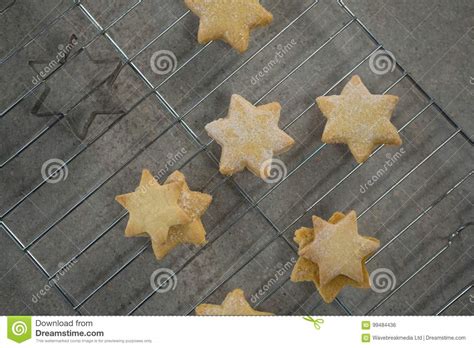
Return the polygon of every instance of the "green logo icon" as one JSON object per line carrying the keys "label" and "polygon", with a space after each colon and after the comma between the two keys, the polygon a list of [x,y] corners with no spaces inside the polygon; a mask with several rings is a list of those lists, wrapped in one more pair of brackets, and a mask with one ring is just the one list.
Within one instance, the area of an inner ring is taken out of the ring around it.
{"label": "green logo icon", "polygon": [[362,330],[369,330],[371,326],[370,321],[362,321]]}
{"label": "green logo icon", "polygon": [[7,338],[18,343],[21,343],[31,338],[32,324],[31,316],[9,316],[7,319],[7,327],[8,325],[7,334]]}
{"label": "green logo icon", "polygon": [[371,339],[371,338],[370,334],[362,334],[361,339],[362,343],[369,343]]}
{"label": "green logo icon", "polygon": [[321,324],[325,323],[324,322],[324,320],[320,318],[317,318],[315,319],[310,316],[307,316],[302,318],[307,321],[312,322],[315,329],[319,330],[321,328]]}

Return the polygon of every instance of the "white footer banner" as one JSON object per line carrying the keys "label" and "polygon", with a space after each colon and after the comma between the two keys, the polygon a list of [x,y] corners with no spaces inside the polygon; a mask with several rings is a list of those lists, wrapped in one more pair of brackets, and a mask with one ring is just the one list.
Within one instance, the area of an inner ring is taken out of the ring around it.
{"label": "white footer banner", "polygon": [[118,346],[182,347],[186,345],[204,344],[208,347],[235,347],[246,345],[253,347],[259,344],[278,347],[283,345],[294,346],[301,344],[345,344],[349,347],[361,346],[366,347],[386,345],[392,347],[400,347],[430,345],[430,347],[451,347],[474,346],[474,318],[469,316],[411,317],[406,316],[352,317],[337,316],[325,317],[276,316],[272,317],[198,317],[152,316],[121,317],[117,316],[75,317],[35,316],[9,316],[0,318],[0,347],[30,347],[34,346],[53,347],[71,347],[80,345],[89,347]]}

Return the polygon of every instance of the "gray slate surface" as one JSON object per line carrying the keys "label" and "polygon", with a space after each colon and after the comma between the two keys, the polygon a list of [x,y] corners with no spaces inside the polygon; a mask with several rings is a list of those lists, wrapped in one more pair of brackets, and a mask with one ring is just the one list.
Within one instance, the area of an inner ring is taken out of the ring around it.
{"label": "gray slate surface", "polygon": [[[76,304],[86,299],[97,286],[104,286],[78,310],[83,314],[126,314],[151,292],[150,275],[159,267],[179,271],[175,290],[154,295],[134,313],[143,315],[188,314],[202,299],[214,303],[221,302],[227,292],[240,286],[259,309],[280,314],[345,314],[339,304],[324,304],[311,283],[290,283],[288,265],[295,259],[294,229],[309,225],[313,214],[328,218],[336,210],[354,209],[359,213],[377,202],[359,221],[359,231],[387,243],[426,208],[472,170],[472,147],[459,133],[433,154],[456,131],[433,105],[420,114],[430,101],[405,77],[388,92],[402,97],[392,120],[398,128],[407,124],[402,133],[404,154],[365,193],[360,190],[400,149],[384,147],[338,186],[338,182],[357,166],[344,145],[330,145],[318,150],[325,119],[314,106],[302,114],[318,94],[338,94],[347,79],[330,88],[377,47],[354,22],[329,42],[325,42],[351,20],[336,1],[322,0],[256,56],[252,56],[313,2],[261,1],[276,17],[271,27],[254,31],[249,51],[240,56],[222,42],[214,42],[204,49],[195,41],[198,19],[189,13],[155,42],[151,41],[187,11],[181,2],[172,0],[144,1],[135,7],[131,1],[82,2],[103,27],[109,26],[127,10],[132,10],[107,30],[114,39],[155,87],[179,115],[185,115],[185,124],[198,137],[194,140],[152,94],[136,73],[125,64],[111,84],[100,88],[100,84],[119,66],[122,57],[104,36],[100,36],[85,15],[70,2],[53,0],[40,4],[18,0],[1,15],[1,57],[14,53],[0,67],[0,110],[5,110],[32,86],[32,77],[57,55],[58,45],[66,45],[74,34],[78,39],[65,64],[0,119],[0,171],[0,214],[3,222],[25,246],[47,233],[30,247],[31,255],[52,275],[100,234],[101,238],[60,275],[58,283]],[[468,134],[472,134],[473,53],[473,6],[469,0],[448,1],[346,1],[348,5],[406,68]],[[183,170],[192,188],[213,194],[214,201],[203,219],[210,241],[204,248],[182,246],[157,263],[145,238],[124,239],[123,234],[127,217],[112,197],[135,189],[143,167],[166,176],[175,169]],[[207,153],[199,148],[210,141],[203,129],[206,123],[225,114],[231,93],[238,93],[254,102],[271,90],[260,103],[279,101],[283,106],[280,124],[297,140],[297,145],[281,157],[291,174],[283,184],[267,184],[245,171],[228,180],[218,173],[216,164],[209,155],[219,158],[220,148],[213,143]],[[400,284],[447,243],[447,237],[461,225],[473,220],[472,193],[473,178],[468,179],[369,263],[369,270],[389,268]],[[471,226],[432,264],[413,279],[374,313],[379,314],[432,314],[473,279],[473,232]],[[1,226],[0,301],[1,313],[72,314],[76,313],[53,287],[36,301],[33,297],[48,284],[44,276]],[[339,298],[353,314],[364,314],[388,294],[346,288]],[[374,74],[367,59],[356,70],[373,93],[383,93],[403,75],[399,68],[384,75]],[[71,159],[65,180],[44,184],[27,196],[42,180],[41,167],[50,158]],[[170,50],[177,56],[179,71],[172,76],[154,74],[149,61],[154,53],[160,50]],[[472,290],[450,307],[446,314],[473,314]],[[95,112],[103,113],[94,118],[85,140],[77,137],[72,128]],[[48,132],[11,160],[11,156],[47,125]],[[254,202],[265,196],[257,210],[239,193],[240,186]],[[103,282],[129,260],[134,260],[108,283]],[[303,61],[303,65],[280,84],[281,80]],[[34,115],[35,104],[41,107],[35,112],[52,114],[41,117]],[[56,21],[44,31],[39,30],[57,17]],[[255,298],[260,289],[267,289],[262,297]],[[236,74],[220,85],[237,68]],[[25,48],[14,51],[32,39]]]}

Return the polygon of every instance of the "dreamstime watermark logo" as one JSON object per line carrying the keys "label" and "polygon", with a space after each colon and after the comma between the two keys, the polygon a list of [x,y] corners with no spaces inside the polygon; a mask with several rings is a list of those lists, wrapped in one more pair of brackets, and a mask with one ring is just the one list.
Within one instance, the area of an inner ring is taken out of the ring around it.
{"label": "dreamstime watermark logo", "polygon": [[272,71],[275,66],[281,62],[284,57],[297,43],[296,39],[292,39],[287,43],[283,45],[281,44],[276,45],[277,50],[274,56],[261,70],[256,73],[258,74],[253,75],[251,79],[251,85],[255,85],[263,78]]}
{"label": "dreamstime watermark logo", "polygon": [[38,291],[36,293],[32,294],[32,300],[31,298],[32,303],[38,303],[41,299],[42,298],[48,294],[48,293],[55,284],[58,283],[61,278],[65,276],[78,261],[77,259],[73,259],[73,260],[67,263],[68,264],[62,263],[63,262],[58,263],[58,270],[55,276],[46,284]]}
{"label": "dreamstime watermark logo", "polygon": [[17,321],[12,324],[12,332],[15,336],[19,336],[24,334],[28,332],[28,327],[25,322],[21,321]]}
{"label": "dreamstime watermark logo", "polygon": [[474,85],[474,77],[472,76],[470,76],[469,84],[470,83],[472,85]]}
{"label": "dreamstime watermark logo", "polygon": [[284,179],[287,175],[287,168],[284,162],[278,159],[269,159],[262,163],[260,170],[260,175],[266,183],[272,184],[280,181]]}
{"label": "dreamstime watermark logo", "polygon": [[262,298],[271,288],[277,284],[278,280],[282,278],[286,273],[292,269],[297,260],[293,256],[292,258],[284,264],[280,263],[277,264],[277,270],[271,278],[260,288],[251,296],[250,300],[254,304]]}
{"label": "dreamstime watermark logo", "polygon": [[396,278],[394,274],[390,269],[384,268],[380,268],[375,270],[371,273],[369,278],[370,284],[372,290],[378,293],[384,293],[388,291],[392,291],[396,285]]}
{"label": "dreamstime watermark logo", "polygon": [[396,65],[396,60],[392,52],[385,50],[378,50],[371,55],[369,60],[369,64],[370,70],[374,73],[378,75],[383,75],[389,72],[394,72]]}
{"label": "dreamstime watermark logo", "polygon": [[9,339],[18,343],[21,343],[31,338],[32,336],[31,329],[32,325],[31,320],[31,316],[9,316],[7,319],[7,323],[8,327],[7,332],[7,336]]}
{"label": "dreamstime watermark logo", "polygon": [[167,175],[172,168],[182,159],[183,159],[187,151],[185,148],[181,148],[178,152],[174,153],[168,153],[166,163],[165,161],[165,166],[160,169],[159,170],[156,175],[153,175],[154,180],[150,180],[143,185],[141,185],[137,188],[143,193],[147,193],[148,189],[155,186],[160,184],[159,183],[163,177]]}
{"label": "dreamstime watermark logo", "polygon": [[175,55],[172,51],[166,50],[160,50],[155,52],[154,52],[150,59],[150,64],[152,71],[156,74],[161,75],[165,75],[175,71],[178,63]]}
{"label": "dreamstime watermark logo", "polygon": [[177,283],[177,279],[176,275],[173,270],[166,268],[160,268],[155,270],[150,277],[150,284],[154,291],[158,293],[165,293],[171,290],[175,290]]}
{"label": "dreamstime watermark logo", "polygon": [[387,153],[386,156],[387,160],[385,162],[383,167],[378,169],[376,173],[369,179],[368,179],[366,183],[360,186],[360,193],[363,194],[367,192],[371,186],[375,185],[376,182],[384,176],[393,165],[399,161],[402,156],[406,153],[404,148],[401,148],[394,154]]}
{"label": "dreamstime watermark logo", "polygon": [[160,179],[168,173],[170,169],[174,167],[177,163],[181,161],[187,153],[187,151],[184,147],[180,149],[175,153],[168,153],[166,157],[167,157],[167,159],[164,167],[160,169],[156,175],[155,174],[155,179],[159,180]]}
{"label": "dreamstime watermark logo", "polygon": [[72,50],[78,43],[77,37],[74,35],[72,35],[69,43],[65,45],[61,44],[60,43],[57,47],[58,50],[57,53],[53,59],[43,67],[43,69],[39,71],[37,75],[33,76],[32,81],[33,85],[36,85],[44,79],[48,75],[57,68],[59,64],[64,64],[68,55],[69,55]]}
{"label": "dreamstime watermark logo", "polygon": [[41,168],[41,172],[43,180],[49,183],[53,184],[62,181],[66,180],[68,176],[68,168],[65,162],[60,159],[53,158],[44,162]]}

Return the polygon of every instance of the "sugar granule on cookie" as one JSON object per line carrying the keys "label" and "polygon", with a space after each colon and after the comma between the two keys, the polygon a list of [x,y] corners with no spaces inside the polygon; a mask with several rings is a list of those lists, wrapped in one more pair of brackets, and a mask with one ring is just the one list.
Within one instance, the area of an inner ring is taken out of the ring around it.
{"label": "sugar granule on cookie", "polygon": [[279,103],[274,103],[258,106],[253,105],[239,95],[232,95],[229,110],[227,116],[207,124],[205,128],[209,136],[215,140],[222,148],[220,163],[220,172],[225,175],[232,175],[247,168],[257,176],[266,179],[271,173],[273,155],[280,154],[289,150],[294,144],[294,140],[278,126],[281,108]]}
{"label": "sugar granule on cookie", "polygon": [[157,259],[163,258],[167,253],[178,245],[184,243],[202,244],[206,242],[204,228],[199,217],[205,212],[213,197],[203,193],[190,191],[183,174],[177,171],[170,175],[164,185],[160,185],[150,172],[145,169],[142,173],[140,184],[134,192],[116,196],[116,200],[129,211],[129,220],[125,232],[125,236],[129,237],[149,235],[151,239],[153,250]]}
{"label": "sugar granule on cookie", "polygon": [[186,6],[196,15],[200,18],[198,34],[198,42],[204,44],[213,40],[222,40],[226,42],[241,53],[245,52],[248,48],[250,32],[255,27],[268,25],[273,19],[273,15],[261,5],[258,0],[185,0]]}
{"label": "sugar granule on cookie", "polygon": [[[292,282],[308,281],[312,281],[318,290],[321,296],[325,302],[329,303],[333,301],[341,290],[346,286],[350,286],[358,288],[370,288],[369,275],[365,263],[366,259],[378,248],[379,242],[376,238],[358,236],[363,239],[361,244],[357,242],[355,244],[343,242],[337,243],[338,237],[334,235],[335,243],[325,243],[325,247],[331,244],[336,245],[331,247],[323,252],[327,258],[333,260],[334,265],[323,262],[323,269],[315,260],[316,256],[313,253],[310,246],[320,240],[329,240],[332,234],[323,229],[328,224],[335,226],[342,222],[338,228],[345,228],[353,224],[342,220],[354,221],[355,213],[351,212],[347,215],[336,211],[327,222],[315,216],[313,218],[316,222],[313,228],[307,228],[303,227],[296,231],[294,240],[299,246],[299,250],[300,256],[295,265],[291,275]],[[348,256],[352,262],[348,268],[352,271],[347,273],[355,276],[357,280],[346,275],[337,273],[344,267],[344,263],[348,261],[345,257]],[[325,278],[321,282],[321,272],[323,272]],[[361,247],[361,245],[368,245],[368,247]],[[360,240],[356,236],[355,241]],[[360,258],[359,259],[359,255],[364,255]],[[323,231],[323,235],[319,234]],[[302,256],[303,252],[306,256]]]}
{"label": "sugar granule on cookie", "polygon": [[228,293],[221,305],[207,304],[201,304],[196,307],[196,315],[203,316],[265,316],[274,315],[273,313],[257,311],[252,308],[245,298],[244,291],[238,288]]}
{"label": "sugar granule on cookie", "polygon": [[358,75],[354,75],[343,89],[340,95],[323,96],[316,98],[317,105],[327,120],[322,137],[323,143],[343,143],[347,144],[356,161],[360,163],[365,161],[376,147],[381,144],[401,146],[402,141],[395,126],[389,121],[400,97],[390,95],[377,95],[371,94]]}

